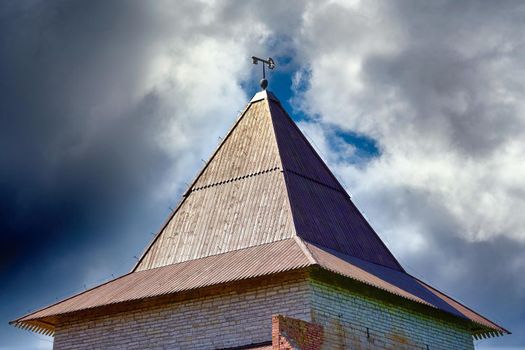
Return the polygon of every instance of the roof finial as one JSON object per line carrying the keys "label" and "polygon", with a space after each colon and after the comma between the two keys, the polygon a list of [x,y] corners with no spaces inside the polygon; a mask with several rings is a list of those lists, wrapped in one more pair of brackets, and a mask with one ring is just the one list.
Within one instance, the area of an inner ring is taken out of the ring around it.
{"label": "roof finial", "polygon": [[258,64],[258,62],[262,62],[263,70],[263,77],[260,82],[260,85],[263,90],[267,90],[266,89],[268,85],[268,82],[265,75],[265,65],[267,65],[270,70],[274,69],[275,67],[275,63],[273,59],[271,57],[266,60],[259,58],[255,56],[252,56],[252,61],[254,65]]}

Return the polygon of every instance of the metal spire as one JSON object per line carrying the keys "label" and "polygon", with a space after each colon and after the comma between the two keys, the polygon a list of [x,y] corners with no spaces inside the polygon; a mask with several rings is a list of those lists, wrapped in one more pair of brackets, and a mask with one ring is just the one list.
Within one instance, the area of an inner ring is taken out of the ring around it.
{"label": "metal spire", "polygon": [[265,75],[265,67],[267,64],[268,68],[268,69],[273,70],[275,67],[275,63],[273,59],[271,57],[266,60],[259,58],[255,56],[252,56],[252,60],[253,64],[257,65],[259,63],[257,62],[262,62],[263,70],[263,77],[260,82],[260,86],[265,91],[268,86],[268,82]]}

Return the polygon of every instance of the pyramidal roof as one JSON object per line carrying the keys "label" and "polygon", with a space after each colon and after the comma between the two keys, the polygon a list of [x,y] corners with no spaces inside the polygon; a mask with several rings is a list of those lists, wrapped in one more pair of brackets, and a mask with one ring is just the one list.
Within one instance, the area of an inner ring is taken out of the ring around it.
{"label": "pyramidal roof", "polygon": [[400,271],[402,268],[352,202],[346,192],[271,92],[263,91],[256,94],[221,144],[190,187],[180,204],[136,266],[137,271],[158,267],[294,237],[329,248],[342,253]]}
{"label": "pyramidal roof", "polygon": [[263,91],[256,94],[184,195],[180,203],[148,247],[130,273],[13,321],[14,325],[48,334],[53,334],[55,324],[68,315],[86,312],[106,312],[107,308],[116,306],[121,310],[141,302],[199,288],[307,268],[315,268],[337,274],[373,289],[410,301],[463,322],[475,337],[508,333],[506,330],[430,286],[406,273],[356,207],[340,184],[271,92]]}

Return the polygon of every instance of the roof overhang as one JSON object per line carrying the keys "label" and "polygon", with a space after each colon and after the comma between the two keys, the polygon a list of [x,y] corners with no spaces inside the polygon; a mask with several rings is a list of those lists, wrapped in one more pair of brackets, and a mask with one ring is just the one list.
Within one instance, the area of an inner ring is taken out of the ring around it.
{"label": "roof overhang", "polygon": [[10,323],[18,327],[45,334],[52,335],[57,324],[72,319],[93,317],[196,298],[236,289],[265,285],[264,279],[268,279],[268,283],[289,279],[291,274],[303,273],[312,278],[338,284],[350,290],[440,318],[460,325],[468,329],[475,338],[483,338],[511,333],[434,288],[403,272],[353,258],[307,242],[296,237],[275,242],[148,270],[133,272],[113,280],[15,320]]}

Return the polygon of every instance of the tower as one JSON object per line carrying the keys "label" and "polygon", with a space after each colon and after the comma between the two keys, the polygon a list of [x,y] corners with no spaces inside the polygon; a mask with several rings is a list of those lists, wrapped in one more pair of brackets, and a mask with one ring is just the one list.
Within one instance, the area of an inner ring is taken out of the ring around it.
{"label": "tower", "polygon": [[184,194],[178,206],[162,227],[130,273],[12,321],[15,326],[55,336],[55,349],[123,348],[133,349],[473,349],[473,338],[500,335],[509,332],[441,292],[407,273],[354,205],[346,192],[271,92],[264,90],[254,96],[217,149]]}

